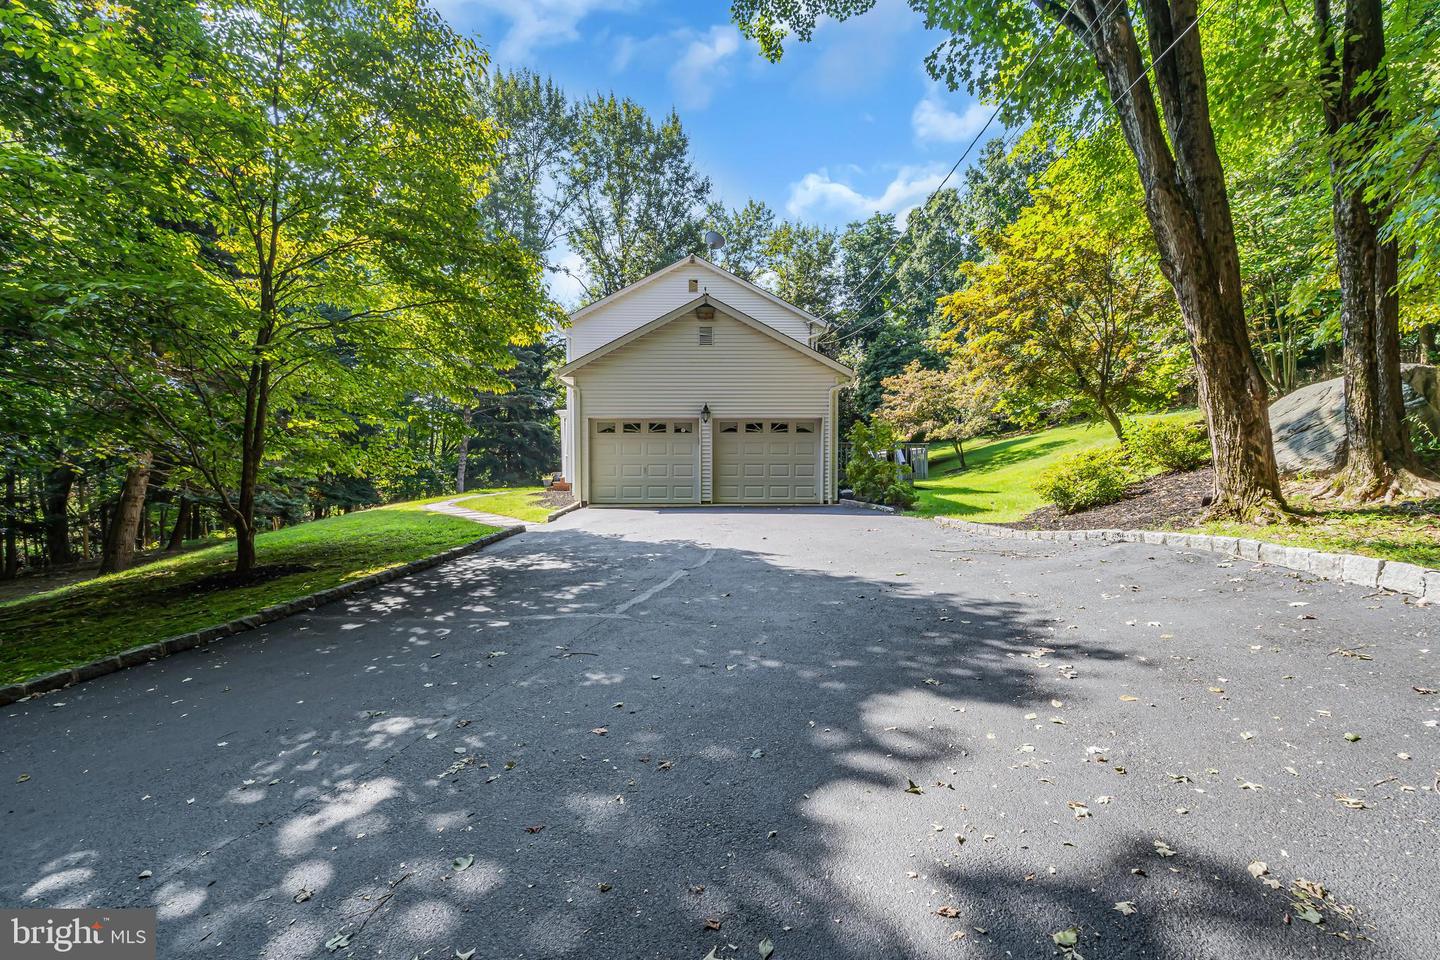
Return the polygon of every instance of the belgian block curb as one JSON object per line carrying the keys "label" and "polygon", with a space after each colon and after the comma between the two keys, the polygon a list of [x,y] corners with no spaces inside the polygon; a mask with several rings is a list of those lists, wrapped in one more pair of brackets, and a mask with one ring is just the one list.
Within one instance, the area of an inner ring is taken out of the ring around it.
{"label": "belgian block curb", "polygon": [[841,495],[838,500],[839,504],[849,507],[868,509],[874,511],[894,514],[900,512],[895,508],[890,506],[857,499]]}
{"label": "belgian block curb", "polygon": [[525,531],[525,526],[521,525],[503,529],[474,541],[357,580],[351,581],[282,603],[273,605],[241,618],[136,647],[78,667],[59,671],[21,683],[0,687],[0,708],[34,695],[55,690],[200,646],[277,621],[294,614],[307,611],[463,556]]}
{"label": "belgian block curb", "polygon": [[998,538],[1076,542],[1133,542],[1203,551],[1286,568],[1310,574],[1319,578],[1386,590],[1440,603],[1440,571],[1408,563],[1349,554],[1339,554],[1236,537],[1156,531],[1109,529],[1083,530],[1026,530],[938,516],[935,521],[943,526]]}
{"label": "belgian block curb", "polygon": [[585,504],[577,500],[576,502],[552,512],[547,515],[545,523],[552,522],[561,517],[582,508]]}

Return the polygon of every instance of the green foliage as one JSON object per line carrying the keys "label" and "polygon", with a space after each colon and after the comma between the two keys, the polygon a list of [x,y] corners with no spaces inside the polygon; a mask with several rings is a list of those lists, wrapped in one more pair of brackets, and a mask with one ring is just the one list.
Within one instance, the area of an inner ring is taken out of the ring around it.
{"label": "green foliage", "polygon": [[1130,480],[1122,459],[1105,450],[1088,450],[1066,456],[1044,471],[1035,481],[1035,491],[1046,501],[1053,504],[1066,514],[1115,502],[1122,498]]}
{"label": "green foliage", "polygon": [[1167,471],[1183,471],[1196,469],[1210,462],[1212,453],[1208,435],[1203,421],[1196,419],[1168,418],[1153,418],[1131,422],[1127,427],[1123,443],[1127,455],[1139,466]]}
{"label": "green foliage", "polygon": [[889,458],[898,441],[893,428],[881,421],[870,425],[858,421],[849,432],[850,456],[845,468],[845,479],[858,499],[907,509],[913,505],[915,497],[913,487],[907,482],[911,472],[910,467],[895,462]]}
{"label": "green foliage", "polygon": [[688,254],[703,252],[702,225],[695,212],[704,208],[711,182],[696,171],[689,153],[689,140],[678,116],[673,111],[657,124],[638,103],[612,95],[595,97],[580,105],[569,176],[568,242],[583,263],[588,297],[597,300]]}

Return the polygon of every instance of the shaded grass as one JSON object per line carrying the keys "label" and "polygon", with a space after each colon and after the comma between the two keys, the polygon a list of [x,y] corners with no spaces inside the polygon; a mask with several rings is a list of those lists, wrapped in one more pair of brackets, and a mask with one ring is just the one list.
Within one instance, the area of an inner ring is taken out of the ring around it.
{"label": "shaded grass", "polygon": [[[1111,429],[1103,424],[1066,426],[979,443],[966,449],[967,470],[954,472],[958,464],[951,443],[943,442],[930,445],[930,479],[915,482],[918,498],[912,513],[921,516],[955,516],[980,522],[1003,523],[1016,521],[1046,504],[1033,487],[1041,472],[1063,456],[1094,448],[1120,447]],[[1194,416],[1193,411],[1162,415],[1164,419]]]}
{"label": "shaded grass", "polygon": [[457,501],[457,505],[480,511],[488,512],[532,522],[545,522],[549,514],[556,508],[546,504],[543,498],[545,488],[541,486],[494,488],[470,492],[476,494]]}
{"label": "shaded grass", "polygon": [[9,684],[79,665],[143,644],[242,617],[266,607],[353,580],[481,538],[495,528],[421,510],[415,502],[328,518],[258,535],[256,546],[259,566],[281,568],[281,576],[236,587],[214,582],[234,570],[234,543],[222,543],[132,569],[0,603],[0,684]]}
{"label": "shaded grass", "polygon": [[1440,568],[1440,500],[1360,508],[1325,508],[1306,498],[1291,495],[1290,504],[1297,514],[1296,523],[1252,525],[1228,522],[1215,522],[1189,528],[1190,532],[1242,537],[1332,552],[1349,553]]}

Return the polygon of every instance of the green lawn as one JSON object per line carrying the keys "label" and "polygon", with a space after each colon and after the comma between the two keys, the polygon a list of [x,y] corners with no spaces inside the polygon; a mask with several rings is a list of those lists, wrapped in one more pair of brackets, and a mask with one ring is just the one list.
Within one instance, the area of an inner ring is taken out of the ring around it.
{"label": "green lawn", "polygon": [[204,588],[201,579],[233,570],[234,543],[222,543],[127,571],[0,603],[0,685],[26,680],[59,669],[75,666],[146,643],[241,617],[267,607],[479,539],[495,528],[419,509],[419,503],[407,503],[329,518],[263,534],[256,539],[260,566],[281,565],[303,568],[249,586]]}
{"label": "green lawn", "polygon": [[545,522],[548,516],[555,509],[543,501],[544,486],[493,488],[470,492],[474,495],[458,501],[457,504],[471,509],[488,512],[532,522]]}
{"label": "green lawn", "polygon": [[[1040,473],[1061,457],[1093,447],[1118,447],[1118,442],[1108,425],[1074,425],[967,445],[966,454],[967,471],[956,471],[957,463],[951,443],[945,442],[930,445],[929,479],[915,482],[918,498],[912,513],[922,516],[952,516],[981,522],[1006,523],[1018,520],[1045,505],[1032,486]],[[1165,416],[1194,416],[1189,412]]]}

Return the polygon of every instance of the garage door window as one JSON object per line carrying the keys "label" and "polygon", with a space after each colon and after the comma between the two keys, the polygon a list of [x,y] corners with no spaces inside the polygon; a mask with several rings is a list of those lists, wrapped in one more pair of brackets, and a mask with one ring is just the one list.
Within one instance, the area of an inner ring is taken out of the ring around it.
{"label": "garage door window", "polygon": [[622,425],[622,432],[626,434],[637,434],[641,432],[641,422],[624,422]]}
{"label": "garage door window", "polygon": [[677,434],[688,434],[693,432],[693,425],[688,422],[678,422],[673,424],[673,432]]}
{"label": "garage door window", "polygon": [[806,434],[813,433],[814,429],[812,425],[807,423],[797,423],[795,431],[797,433]]}
{"label": "garage door window", "polygon": [[734,422],[723,423],[720,429],[720,433],[738,433],[738,424]]}
{"label": "garage door window", "polygon": [[647,425],[648,432],[652,434],[662,434],[667,432],[667,422],[649,422]]}
{"label": "garage door window", "polygon": [[771,422],[770,427],[772,433],[789,433],[790,424],[787,422]]}
{"label": "garage door window", "polygon": [[613,434],[617,431],[615,422],[600,422],[596,424],[596,434]]}
{"label": "garage door window", "polygon": [[763,422],[747,422],[745,425],[745,431],[747,434],[754,433],[762,433],[764,429],[764,425]]}

